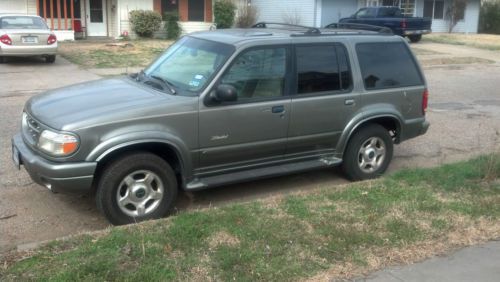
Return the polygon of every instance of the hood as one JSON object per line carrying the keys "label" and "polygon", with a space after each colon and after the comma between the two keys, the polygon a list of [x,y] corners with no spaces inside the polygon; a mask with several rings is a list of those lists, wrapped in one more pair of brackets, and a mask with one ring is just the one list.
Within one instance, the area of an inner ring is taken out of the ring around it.
{"label": "hood", "polygon": [[72,124],[78,123],[82,127],[82,121],[86,121],[95,123],[102,122],[106,122],[106,116],[112,116],[117,117],[124,114],[145,114],[144,110],[152,105],[156,105],[166,103],[173,100],[176,96],[154,90],[141,85],[126,77],[122,78],[107,79],[88,82],[57,89],[33,97],[26,103],[26,110],[38,120],[43,123],[55,129],[62,130],[66,130]]}

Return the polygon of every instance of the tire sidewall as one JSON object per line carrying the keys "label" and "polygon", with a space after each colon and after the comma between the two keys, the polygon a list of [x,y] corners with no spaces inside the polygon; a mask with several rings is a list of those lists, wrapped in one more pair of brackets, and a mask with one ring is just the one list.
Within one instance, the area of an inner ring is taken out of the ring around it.
{"label": "tire sidewall", "polygon": [[[382,175],[387,169],[392,159],[393,151],[393,141],[387,130],[383,127],[377,124],[371,124],[362,128],[353,135],[350,139],[344,155],[343,165],[343,169],[350,180],[364,180],[376,178]],[[378,169],[371,173],[366,173],[362,171],[358,164],[358,153],[363,143],[371,137],[378,137],[385,143],[386,153],[383,163]]]}
{"label": "tire sidewall", "polygon": [[[177,196],[177,183],[175,175],[171,167],[164,160],[157,156],[149,153],[136,153],[118,159],[107,166],[104,171],[99,182],[96,196],[97,206],[112,224],[116,225],[120,225],[161,218],[168,214]],[[154,172],[161,180],[164,188],[162,200],[156,210],[146,216],[138,217],[132,217],[122,212],[118,205],[116,197],[119,185],[124,178],[131,173],[139,170],[148,170]]]}

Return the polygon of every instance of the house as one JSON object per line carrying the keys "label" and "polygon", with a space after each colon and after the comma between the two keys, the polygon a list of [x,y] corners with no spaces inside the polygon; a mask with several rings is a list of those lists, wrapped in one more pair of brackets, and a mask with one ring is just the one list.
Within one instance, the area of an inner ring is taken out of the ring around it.
{"label": "house", "polygon": [[[337,22],[342,18],[347,17],[355,13],[359,8],[369,6],[398,6],[403,9],[404,14],[409,16],[426,17],[432,18],[432,30],[435,32],[448,32],[448,22],[446,18],[446,12],[452,0],[289,0],[285,1],[281,0],[240,0],[246,4],[257,7],[259,17],[258,21],[297,23],[304,25],[318,27]],[[477,33],[478,28],[480,5],[480,0],[467,0],[467,2],[463,17],[454,28],[452,32]]]}
{"label": "house", "polygon": [[120,36],[126,31],[131,34],[131,28],[128,17],[130,11],[139,9],[157,11],[162,14],[175,11],[179,13],[181,29],[185,32],[189,32],[209,29],[213,22],[212,7],[212,0],[0,0],[0,13],[19,13],[33,15],[38,15],[46,19],[47,24],[54,30],[59,40],[74,40],[75,32],[82,33],[86,36],[111,37],[115,38]]}

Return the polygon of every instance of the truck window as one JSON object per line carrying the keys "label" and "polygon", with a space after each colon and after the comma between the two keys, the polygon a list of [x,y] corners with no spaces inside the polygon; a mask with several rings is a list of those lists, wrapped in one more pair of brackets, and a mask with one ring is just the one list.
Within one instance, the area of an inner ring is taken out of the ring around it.
{"label": "truck window", "polygon": [[410,52],[405,44],[401,42],[389,43],[361,43],[356,45],[356,50],[358,57],[364,83],[365,89],[370,90],[402,87],[422,85],[423,80],[415,62]]}
{"label": "truck window", "polygon": [[237,90],[238,100],[263,99],[283,96],[286,71],[286,67],[287,49],[283,47],[277,48],[269,48],[246,51],[238,56],[227,73],[222,77],[222,83],[234,86]]}
{"label": "truck window", "polygon": [[329,91],[336,91],[349,89],[351,85],[351,77],[346,53],[344,47],[331,44],[333,45],[303,46],[296,47],[297,77],[297,94],[305,94]]}
{"label": "truck window", "polygon": [[376,16],[376,9],[368,8],[362,8],[355,14],[355,18],[372,18]]}

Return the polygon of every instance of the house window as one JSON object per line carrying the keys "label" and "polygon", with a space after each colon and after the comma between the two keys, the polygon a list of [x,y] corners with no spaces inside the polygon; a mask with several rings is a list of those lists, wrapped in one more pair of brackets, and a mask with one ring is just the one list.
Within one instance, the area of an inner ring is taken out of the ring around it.
{"label": "house window", "polygon": [[205,17],[204,18],[205,6],[205,0],[188,0],[188,20],[191,21],[204,21]]}
{"label": "house window", "polygon": [[442,0],[426,0],[424,3],[424,17],[427,17],[435,19],[444,19],[444,1]]}
{"label": "house window", "polygon": [[171,13],[178,13],[178,4],[179,0],[162,0],[161,3],[161,10],[162,16],[166,14],[166,13],[170,14]]}

